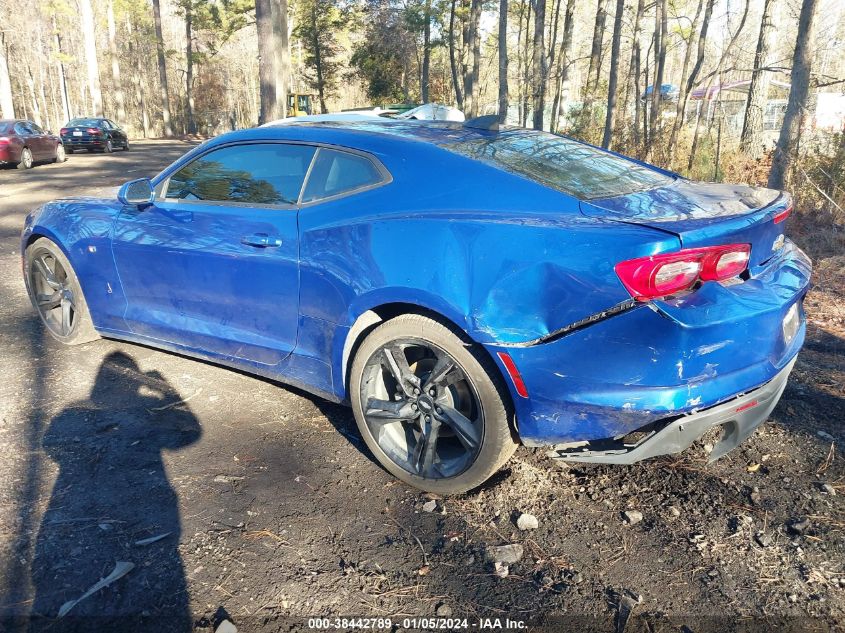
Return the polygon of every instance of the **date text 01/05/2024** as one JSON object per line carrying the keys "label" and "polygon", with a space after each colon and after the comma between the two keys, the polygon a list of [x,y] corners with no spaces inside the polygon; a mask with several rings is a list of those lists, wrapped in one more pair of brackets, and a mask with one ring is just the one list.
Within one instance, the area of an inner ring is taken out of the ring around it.
{"label": "date text 01/05/2024", "polygon": [[[422,617],[418,618],[405,618],[400,622],[403,629],[450,630],[522,630],[527,628],[526,622],[522,620],[513,620],[509,618],[480,618],[473,620],[466,618],[449,618]],[[379,631],[392,629],[394,624],[391,618],[362,618],[308,618],[308,628],[318,630],[347,630],[354,629]]]}

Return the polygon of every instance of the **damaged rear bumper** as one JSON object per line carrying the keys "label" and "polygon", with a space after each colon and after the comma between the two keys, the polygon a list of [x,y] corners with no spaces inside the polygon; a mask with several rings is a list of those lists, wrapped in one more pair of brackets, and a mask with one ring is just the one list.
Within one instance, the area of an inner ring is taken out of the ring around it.
{"label": "damaged rear bumper", "polygon": [[757,427],[766,421],[782,395],[795,360],[795,358],[769,382],[756,389],[706,410],[660,421],[649,426],[645,436],[632,443],[626,443],[624,437],[618,440],[610,439],[553,446],[547,455],[554,459],[562,461],[614,464],[631,464],[645,459],[684,451],[711,429],[721,427],[723,432],[721,438],[710,453],[709,462],[715,461],[732,450],[751,435]]}

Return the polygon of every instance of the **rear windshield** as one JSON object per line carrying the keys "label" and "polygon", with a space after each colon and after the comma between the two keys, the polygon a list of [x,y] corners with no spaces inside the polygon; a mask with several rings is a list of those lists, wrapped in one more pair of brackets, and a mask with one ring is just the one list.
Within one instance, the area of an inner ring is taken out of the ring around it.
{"label": "rear windshield", "polygon": [[74,127],[78,126],[95,127],[99,126],[101,122],[101,119],[87,118],[79,118],[71,120],[66,127]]}
{"label": "rear windshield", "polygon": [[618,196],[666,185],[672,182],[673,178],[624,158],[564,137],[548,134],[518,132],[514,133],[504,132],[488,138],[472,137],[441,145],[445,148],[528,178],[542,184],[581,199],[591,199]]}
{"label": "rear windshield", "polygon": [[0,122],[0,134],[5,134],[10,132],[13,126],[13,124],[12,123],[8,123]]}

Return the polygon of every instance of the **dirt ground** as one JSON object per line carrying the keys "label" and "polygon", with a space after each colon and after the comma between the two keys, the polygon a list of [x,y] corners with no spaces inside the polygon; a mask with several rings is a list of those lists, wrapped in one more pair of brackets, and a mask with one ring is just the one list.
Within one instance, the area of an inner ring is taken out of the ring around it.
{"label": "dirt ground", "polygon": [[[703,448],[629,467],[557,467],[540,452],[521,448],[507,467],[477,492],[436,500],[399,484],[373,461],[359,437],[349,409],[270,382],[144,347],[106,340],[67,349],[49,340],[28,302],[21,277],[18,237],[25,213],[42,201],[153,174],[189,148],[184,142],[136,143],[130,153],[73,155],[66,164],[0,172],[0,482],[0,630],[212,631],[226,618],[243,631],[305,630],[316,615],[347,630],[368,622],[336,623],[334,616],[390,618],[390,629],[480,630],[508,619],[563,630],[629,631],[840,630],[845,624],[845,474],[840,450],[845,436],[845,300],[837,283],[822,283],[808,296],[809,337],[782,400],[768,424],[729,456],[708,467]],[[122,578],[77,604],[63,620],[53,621],[61,607],[113,572],[117,562],[134,565]],[[494,546],[521,544],[523,557],[497,574],[489,558]],[[525,512],[537,517],[538,528],[522,532],[515,522]],[[420,616],[454,619],[420,623]]]}

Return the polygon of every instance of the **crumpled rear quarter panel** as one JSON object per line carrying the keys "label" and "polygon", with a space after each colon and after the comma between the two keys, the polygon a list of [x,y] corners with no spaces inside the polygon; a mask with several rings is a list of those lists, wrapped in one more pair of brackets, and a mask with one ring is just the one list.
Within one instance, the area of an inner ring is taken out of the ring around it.
{"label": "crumpled rear quarter panel", "polygon": [[728,287],[710,281],[685,298],[639,306],[551,342],[532,347],[489,348],[509,352],[527,385],[529,399],[514,396],[520,436],[528,444],[544,444],[595,439],[623,435],[656,420],[712,406],[731,397],[767,382],[797,354],[805,336],[804,314],[799,332],[788,345],[783,341],[782,322],[787,310],[807,292],[811,271],[810,259],[789,242],[754,279]]}

